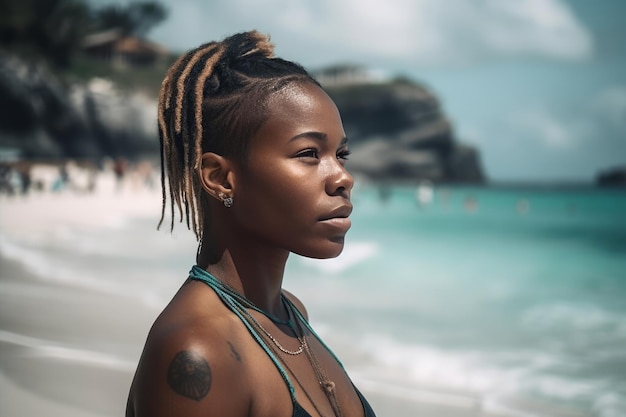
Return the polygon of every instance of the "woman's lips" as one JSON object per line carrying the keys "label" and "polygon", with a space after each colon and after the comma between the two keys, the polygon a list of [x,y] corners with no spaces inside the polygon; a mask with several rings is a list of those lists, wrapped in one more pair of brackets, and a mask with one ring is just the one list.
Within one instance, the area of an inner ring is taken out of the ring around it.
{"label": "woman's lips", "polygon": [[351,204],[345,204],[327,211],[327,213],[319,218],[319,222],[323,224],[344,234],[346,233],[351,226],[351,221],[349,217],[352,211],[353,207]]}
{"label": "woman's lips", "polygon": [[351,213],[353,208],[351,204],[347,204],[335,208],[331,210],[326,214],[318,219],[321,221],[325,221],[338,218],[348,218]]}
{"label": "woman's lips", "polygon": [[336,217],[327,219],[319,221],[322,223],[333,227],[338,229],[347,231],[351,226],[351,221],[349,218],[345,217]]}

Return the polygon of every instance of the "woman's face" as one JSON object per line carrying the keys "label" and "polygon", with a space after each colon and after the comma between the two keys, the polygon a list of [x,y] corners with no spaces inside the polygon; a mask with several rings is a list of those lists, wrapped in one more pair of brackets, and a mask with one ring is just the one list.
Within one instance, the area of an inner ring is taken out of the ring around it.
{"label": "woman's face", "polygon": [[353,179],[344,166],[348,151],[347,141],[338,110],[334,103],[322,89],[312,84],[290,86],[273,96],[269,102],[269,118],[250,140],[247,164],[237,169],[233,213],[247,241],[294,252],[303,256],[318,258],[328,258],[338,256],[343,248],[345,235],[351,224],[348,218],[351,212],[350,193],[353,186]]}

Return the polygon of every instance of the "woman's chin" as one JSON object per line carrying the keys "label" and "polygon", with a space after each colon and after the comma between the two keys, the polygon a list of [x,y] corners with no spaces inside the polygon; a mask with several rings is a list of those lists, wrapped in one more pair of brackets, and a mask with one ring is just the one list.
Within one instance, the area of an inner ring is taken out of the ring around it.
{"label": "woman's chin", "polygon": [[330,259],[338,257],[342,252],[344,248],[344,238],[340,238],[342,239],[329,242],[321,247],[313,248],[309,250],[305,250],[296,252],[293,252],[297,254],[304,257],[316,259]]}

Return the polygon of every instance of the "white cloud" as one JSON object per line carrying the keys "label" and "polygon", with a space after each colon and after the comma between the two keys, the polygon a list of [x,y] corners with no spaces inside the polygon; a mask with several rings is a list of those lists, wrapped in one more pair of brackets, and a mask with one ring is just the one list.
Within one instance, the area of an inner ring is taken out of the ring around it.
{"label": "white cloud", "polygon": [[626,86],[615,86],[601,92],[596,98],[593,103],[594,110],[598,112],[600,116],[606,119],[616,127],[621,128],[626,128]]}
{"label": "white cloud", "polygon": [[522,134],[521,136],[542,144],[547,148],[558,149],[568,148],[574,145],[577,136],[572,129],[569,129],[570,126],[558,120],[546,111],[534,110],[514,115],[511,119],[514,130]]}
{"label": "white cloud", "polygon": [[567,59],[578,59],[588,57],[591,51],[591,36],[563,2],[556,0],[534,0],[512,1],[487,0],[483,10],[479,10],[488,18],[474,17],[474,24],[481,29],[482,39],[492,51],[501,53],[541,55]]}
{"label": "white cloud", "polygon": [[377,60],[407,66],[455,65],[513,56],[536,56],[560,59],[577,60],[589,57],[592,49],[592,40],[588,30],[578,20],[563,0],[458,0],[451,2],[436,0],[389,0],[382,2],[375,0],[269,0],[262,2],[254,0],[234,0],[217,4],[200,0],[164,0],[169,6],[170,18],[154,31],[157,40],[180,49],[188,49],[206,41],[216,39],[235,32],[255,28],[271,34],[281,54],[309,66],[321,65],[339,60],[363,62],[375,65]]}
{"label": "white cloud", "polygon": [[626,129],[626,86],[615,86],[600,91],[588,101],[580,102],[569,115],[557,114],[540,106],[517,112],[508,119],[510,127],[518,139],[531,140],[542,145],[546,148],[561,149],[580,147],[584,142],[589,143],[603,141],[612,142],[617,137],[622,137]]}

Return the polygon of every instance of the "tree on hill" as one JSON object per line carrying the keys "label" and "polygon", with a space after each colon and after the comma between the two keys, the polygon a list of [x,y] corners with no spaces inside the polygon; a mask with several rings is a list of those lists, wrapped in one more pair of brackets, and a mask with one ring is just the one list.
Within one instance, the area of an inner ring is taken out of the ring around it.
{"label": "tree on hill", "polygon": [[127,35],[143,36],[156,25],[163,21],[167,15],[166,8],[156,1],[134,2],[124,7],[112,5],[99,8],[92,8],[83,0],[31,0],[9,1],[0,1],[0,48],[11,50],[30,57],[42,57],[47,61],[60,68],[68,68],[71,64],[72,57],[80,50],[83,39],[88,34],[96,31],[117,28]]}
{"label": "tree on hill", "polygon": [[4,48],[17,51],[31,57],[42,56],[54,65],[64,68],[69,66],[73,54],[78,50],[82,39],[89,29],[90,15],[85,2],[77,0],[23,0],[19,1],[4,1],[0,3],[0,45]]}
{"label": "tree on hill", "polygon": [[103,7],[94,11],[94,20],[99,30],[116,29],[121,31],[123,35],[132,35],[142,37],[146,35],[152,28],[160,23],[166,18],[167,14],[166,10],[162,5],[157,2],[151,1],[132,3],[126,6],[115,5],[111,5]]}

